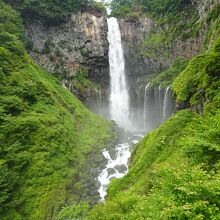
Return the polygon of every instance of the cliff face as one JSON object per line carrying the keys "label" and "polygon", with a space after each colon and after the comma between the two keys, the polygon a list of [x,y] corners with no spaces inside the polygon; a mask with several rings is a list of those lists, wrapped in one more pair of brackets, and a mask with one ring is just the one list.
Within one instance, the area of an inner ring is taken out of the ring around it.
{"label": "cliff face", "polygon": [[[62,84],[91,107],[94,101],[100,100],[99,94],[102,93],[102,100],[107,100],[109,84],[108,44],[107,35],[107,16],[89,11],[84,11],[73,15],[66,23],[52,26],[46,26],[40,23],[26,23],[26,36],[29,41],[29,50],[30,54],[37,63],[49,71],[57,74],[60,76]],[[208,32],[211,24],[207,22],[207,17],[213,9],[219,2],[219,0],[210,1],[206,0],[201,1],[193,0],[189,4],[193,14],[192,18],[185,15],[177,26],[190,24],[194,29],[196,33],[191,33],[191,29],[184,29],[182,36],[177,35],[167,43],[166,38],[161,40],[160,37],[171,29],[171,24],[158,25],[155,21],[145,16],[144,17],[119,19],[125,58],[128,83],[130,87],[130,96],[132,97],[137,95],[139,88],[145,89],[141,85],[150,79],[154,73],[159,72],[167,68],[178,58],[183,58],[188,60],[203,51]],[[99,85],[90,84],[77,86],[78,78],[85,74],[81,71],[81,67],[86,67],[88,70],[88,79]],[[77,80],[73,82],[73,78],[77,78]],[[98,91],[102,88],[102,92]],[[156,41],[154,38],[156,34]]]}
{"label": "cliff face", "polygon": [[[219,32],[218,23],[215,10],[218,12],[219,0],[210,1],[206,0],[201,1],[197,0],[193,0],[186,3],[187,10],[179,8],[181,14],[178,14],[179,18],[176,18],[176,12],[171,15],[172,17],[178,23],[167,22],[170,15],[166,15],[158,20],[150,19],[145,16],[125,19],[119,19],[120,26],[125,57],[127,79],[129,87],[130,104],[134,112],[137,112],[138,103],[144,103],[145,85],[155,76],[154,74],[170,68],[176,59],[184,62],[201,53],[212,45],[213,40],[218,36]],[[189,104],[185,103],[178,103],[175,108],[184,108]],[[152,88],[152,93],[156,90],[159,88]],[[151,87],[159,86],[160,82],[157,86],[152,83]],[[214,29],[218,30],[215,33]]]}
{"label": "cliff face", "polygon": [[[77,89],[72,84],[72,77],[73,79],[82,66],[88,69],[88,79],[103,86],[107,86],[109,82],[108,57],[107,24],[106,16],[89,12],[80,12],[76,14],[73,14],[67,23],[54,26],[46,26],[40,23],[26,23],[26,37],[29,42],[29,52],[32,57],[38,64],[46,69],[50,72],[58,74],[62,80],[62,84],[64,85],[75,94],[79,96]],[[85,94],[80,94],[82,99],[94,92],[89,88],[84,91]]]}
{"label": "cliff face", "polygon": [[200,20],[202,20],[207,17],[207,13],[208,13],[218,4],[220,4],[220,0],[210,0],[212,1],[208,0],[191,0],[192,3],[196,8],[199,14]]}
{"label": "cliff face", "polygon": [[126,64],[126,72],[128,76],[128,78],[133,78],[134,76],[141,75],[154,72],[155,66],[155,65],[151,59],[141,57],[140,58],[138,49],[140,45],[144,40],[144,39],[148,38],[152,29],[153,23],[151,19],[147,18],[133,19],[128,19],[121,19],[119,20],[119,24],[121,31],[122,42],[124,51],[124,55]]}
{"label": "cliff face", "polygon": [[[209,0],[192,0],[190,8],[194,14],[193,18],[186,18],[186,20],[182,19],[180,25],[191,25],[194,29],[196,33],[191,33],[191,29],[185,29],[182,36],[176,36],[168,43],[155,41],[151,43],[151,36],[157,34],[157,37],[170,29],[170,24],[163,24],[163,26],[157,25],[155,21],[145,17],[146,18],[121,19],[119,21],[122,34],[122,39],[124,48],[126,65],[126,71],[130,82],[138,81],[143,78],[147,80],[152,73],[158,72],[168,67],[173,63],[175,59],[180,58],[189,59],[197,55],[203,51],[208,32],[211,24],[206,21],[208,17],[214,8],[219,4],[220,0],[207,1]],[[211,46],[212,41],[211,39],[210,44]]]}

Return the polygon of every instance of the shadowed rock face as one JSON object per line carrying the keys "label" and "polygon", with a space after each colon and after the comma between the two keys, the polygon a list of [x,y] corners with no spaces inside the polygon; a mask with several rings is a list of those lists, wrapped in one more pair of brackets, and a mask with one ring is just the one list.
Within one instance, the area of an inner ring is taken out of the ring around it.
{"label": "shadowed rock face", "polygon": [[81,65],[87,67],[89,71],[89,78],[94,81],[102,85],[108,85],[109,81],[108,65],[108,52],[107,29],[107,21],[106,16],[97,15],[93,13],[84,11],[76,14],[72,14],[71,18],[66,23],[58,25],[48,26],[38,23],[26,23],[26,37],[29,42],[29,50],[30,54],[37,63],[51,72],[62,74],[64,79],[67,80],[73,76]]}
{"label": "shadowed rock face", "polygon": [[126,65],[126,74],[130,77],[138,76],[151,73],[155,71],[155,66],[152,61],[151,59],[141,57],[137,54],[139,54],[138,47],[139,49],[140,45],[144,40],[145,39],[149,37],[151,31],[153,26],[153,21],[148,18],[141,18],[137,19],[133,18],[134,19],[120,19],[119,22],[120,27],[121,31],[123,47]]}
{"label": "shadowed rock face", "polygon": [[185,58],[186,59],[190,59],[195,56],[202,52],[205,40],[206,34],[208,31],[208,24],[206,23],[206,19],[208,15],[215,6],[220,3],[220,0],[191,0],[190,6],[193,10],[197,18],[197,22],[203,22],[202,26],[200,30],[196,36],[191,36],[185,39],[182,39],[177,36],[170,44],[159,48],[159,51],[157,48],[149,47],[144,46],[146,51],[157,50],[157,56],[149,56],[151,55],[143,56],[141,54],[141,48],[143,45],[144,40],[148,39],[153,31],[158,33],[163,32],[163,28],[168,29],[169,29],[169,25],[161,27],[154,23],[154,21],[150,19],[145,17],[139,18],[134,18],[120,19],[119,22],[122,38],[122,42],[125,56],[126,70],[127,77],[130,87],[136,82],[142,80],[147,81],[151,74],[165,69],[170,66],[177,57]]}
{"label": "shadowed rock face", "polygon": [[[157,57],[152,57],[142,56],[140,50],[142,45],[145,40],[149,38],[152,30],[160,32],[160,27],[156,26],[156,25],[151,19],[147,18],[140,18],[138,19],[121,19],[119,23],[121,29],[122,37],[126,66],[126,73],[128,77],[128,81],[132,84],[140,77],[144,75],[149,75],[156,72],[160,71],[170,66],[173,61],[178,57],[188,58],[189,59],[193,56],[197,55],[201,51],[203,43],[203,38],[202,34],[195,38],[190,38],[186,40],[176,39],[172,42],[172,44],[162,48],[160,48],[161,52]],[[162,52],[166,52],[167,56],[165,58]],[[149,48],[150,51],[153,48]]]}

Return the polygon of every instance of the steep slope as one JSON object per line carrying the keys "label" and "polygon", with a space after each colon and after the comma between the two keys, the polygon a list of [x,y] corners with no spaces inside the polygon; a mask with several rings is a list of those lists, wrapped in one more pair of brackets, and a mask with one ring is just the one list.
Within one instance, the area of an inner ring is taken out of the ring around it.
{"label": "steep slope", "polygon": [[[56,79],[46,72],[38,67],[30,58],[25,51],[22,41],[23,35],[23,29],[21,20],[18,14],[8,6],[0,1],[0,121],[0,219],[29,219],[33,220],[46,219],[56,219],[58,211],[67,203],[73,203],[81,200],[85,200],[92,203],[94,199],[97,200],[98,194],[93,192],[94,188],[94,174],[88,174],[88,168],[90,173],[94,167],[101,162],[102,158],[97,156],[101,150],[112,138],[114,133],[112,125],[107,121],[90,112],[69,92],[58,83]],[[93,165],[88,161],[94,161]],[[85,164],[90,164],[89,167]],[[93,193],[93,196],[88,193]]]}

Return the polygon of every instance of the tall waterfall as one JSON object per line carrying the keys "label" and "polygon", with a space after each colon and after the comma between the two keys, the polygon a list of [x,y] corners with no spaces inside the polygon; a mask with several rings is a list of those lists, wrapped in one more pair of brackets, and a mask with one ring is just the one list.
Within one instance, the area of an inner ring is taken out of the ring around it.
{"label": "tall waterfall", "polygon": [[129,98],[125,75],[125,64],[124,57],[121,40],[121,35],[118,23],[116,18],[112,17],[108,19],[108,32],[109,50],[109,54],[110,76],[111,91],[110,96],[110,109],[111,119],[115,120],[118,125],[126,129],[130,128],[129,117]]}

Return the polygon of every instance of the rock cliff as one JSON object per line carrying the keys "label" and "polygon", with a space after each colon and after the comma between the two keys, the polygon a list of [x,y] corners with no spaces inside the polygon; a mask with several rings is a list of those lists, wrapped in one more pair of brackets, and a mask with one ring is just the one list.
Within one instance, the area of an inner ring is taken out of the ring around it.
{"label": "rock cliff", "polygon": [[[143,17],[124,18],[119,20],[125,57],[127,80],[129,85],[130,103],[133,112],[137,112],[138,103],[144,103],[144,98],[146,82],[150,80],[155,76],[154,74],[167,69],[172,65],[177,58],[181,60],[189,60],[193,57],[201,53],[208,48],[209,48],[213,41],[218,35],[220,31],[215,31],[215,26],[219,24],[217,20],[219,9],[219,0],[207,1],[209,0],[193,0],[186,3],[187,10],[182,10],[180,7],[179,18],[178,23],[167,22],[168,15],[158,18],[147,18],[145,14]],[[182,108],[186,107],[184,103],[178,103],[177,108]],[[152,94],[155,89],[159,88],[151,88]],[[177,12],[171,15],[175,18]]]}
{"label": "rock cliff", "polygon": [[26,25],[26,37],[28,41],[28,45],[29,53],[36,62],[50,72],[58,75],[61,80],[62,84],[83,100],[90,96],[94,95],[95,88],[91,90],[91,85],[82,92],[72,85],[72,80],[77,74],[82,67],[88,71],[87,79],[107,88],[109,82],[108,57],[107,23],[106,16],[87,11],[75,13],[71,17],[66,23],[49,26],[41,23],[27,22]]}
{"label": "rock cliff", "polygon": [[[190,4],[189,8],[194,15],[188,18],[185,13],[186,20],[181,20],[181,25],[191,25],[191,27],[182,30],[182,36],[174,36],[172,40],[167,44],[164,42],[157,42],[157,39],[151,43],[151,38],[156,32],[157,36],[171,29],[171,24],[167,23],[159,26],[156,21],[145,17],[121,19],[119,20],[120,25],[125,55],[126,66],[126,70],[129,82],[138,81],[144,74],[146,79],[149,75],[167,68],[173,63],[176,58],[180,58],[189,59],[203,51],[208,32],[211,25],[211,23],[207,21],[212,11],[220,2],[219,0],[207,1],[209,0],[192,0]],[[217,36],[211,36],[214,38]],[[212,41],[210,41],[211,46]]]}
{"label": "rock cliff", "polygon": [[119,22],[120,27],[125,59],[126,65],[126,72],[128,76],[128,77],[132,78],[133,76],[142,75],[148,73],[152,73],[154,70],[154,66],[155,66],[151,59],[141,57],[140,58],[138,49],[140,44],[147,38],[148,38],[152,29],[153,23],[152,19],[146,18],[129,18],[125,19],[120,19]]}

